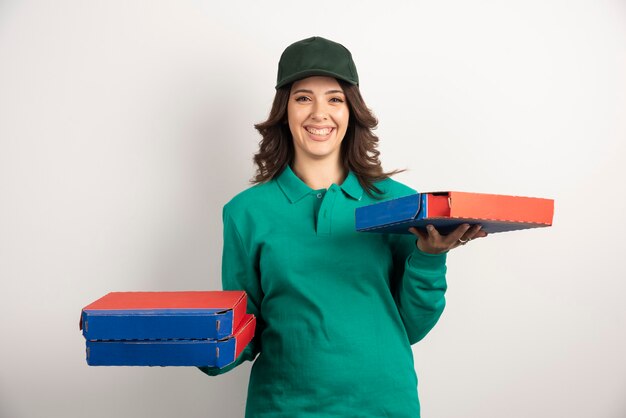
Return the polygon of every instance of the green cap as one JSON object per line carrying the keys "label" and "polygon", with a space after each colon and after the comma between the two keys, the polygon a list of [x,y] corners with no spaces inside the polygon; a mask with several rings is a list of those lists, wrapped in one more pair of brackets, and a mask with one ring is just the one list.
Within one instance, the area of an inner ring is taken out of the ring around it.
{"label": "green cap", "polygon": [[358,86],[358,75],[350,51],[340,44],[321,37],[312,37],[294,43],[287,47],[282,54],[279,63],[276,89],[300,79],[317,75],[330,76]]}

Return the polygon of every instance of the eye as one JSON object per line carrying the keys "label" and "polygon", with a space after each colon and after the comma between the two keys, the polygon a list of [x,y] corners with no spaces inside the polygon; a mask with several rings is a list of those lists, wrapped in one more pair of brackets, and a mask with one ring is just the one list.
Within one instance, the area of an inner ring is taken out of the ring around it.
{"label": "eye", "polygon": [[310,98],[306,96],[298,96],[300,97],[296,97],[295,101],[299,102],[303,102],[310,101]]}
{"label": "eye", "polygon": [[333,103],[343,103],[344,101],[344,100],[338,97],[334,97],[329,100]]}

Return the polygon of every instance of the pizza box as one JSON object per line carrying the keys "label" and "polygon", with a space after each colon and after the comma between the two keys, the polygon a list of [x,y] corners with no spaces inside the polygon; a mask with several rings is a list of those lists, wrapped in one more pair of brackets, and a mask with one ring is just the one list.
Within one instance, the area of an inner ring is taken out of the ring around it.
{"label": "pizza box", "polygon": [[233,334],[238,325],[243,319],[246,312],[247,297],[245,291],[179,291],[177,292],[112,292],[83,308],[80,324],[84,337],[88,340],[112,340],[187,339],[191,340],[214,339],[222,339]]}
{"label": "pizza box", "polygon": [[407,229],[411,227],[424,228],[431,223],[441,234],[447,234],[463,223],[482,225],[482,230],[491,233],[552,226],[554,203],[552,199],[504,195],[448,191],[441,192],[419,193],[356,208],[355,215],[356,231],[368,232],[411,234]]}

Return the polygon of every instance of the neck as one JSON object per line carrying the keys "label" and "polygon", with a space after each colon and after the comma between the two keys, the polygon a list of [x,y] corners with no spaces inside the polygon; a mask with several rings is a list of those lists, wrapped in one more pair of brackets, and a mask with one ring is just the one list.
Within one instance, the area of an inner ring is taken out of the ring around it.
{"label": "neck", "polygon": [[347,174],[346,170],[344,169],[339,160],[331,160],[327,159],[321,160],[309,160],[303,161],[295,158],[292,169],[297,176],[306,184],[314,190],[321,189],[328,189],[334,183],[338,185],[342,184]]}

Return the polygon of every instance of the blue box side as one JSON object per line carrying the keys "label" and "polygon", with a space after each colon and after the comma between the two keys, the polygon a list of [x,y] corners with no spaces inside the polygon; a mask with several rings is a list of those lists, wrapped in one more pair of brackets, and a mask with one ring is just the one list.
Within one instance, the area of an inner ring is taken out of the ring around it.
{"label": "blue box side", "polygon": [[211,340],[129,341],[86,341],[86,358],[88,365],[93,366],[198,366],[223,367],[235,361],[235,349],[236,345],[235,338],[229,338],[221,341]]}
{"label": "blue box side", "polygon": [[420,193],[415,194],[370,205],[360,207],[355,210],[355,223],[357,231],[363,231],[383,225],[391,225],[412,220],[419,217],[423,199]]}
{"label": "blue box side", "polygon": [[202,340],[190,340],[182,341],[86,341],[86,347],[87,363],[91,366],[200,366],[204,365],[211,366],[215,365],[216,341]]}
{"label": "blue box side", "polygon": [[84,337],[88,340],[145,340],[168,339],[221,339],[233,333],[233,318],[234,314],[232,310],[225,311],[214,309],[196,310],[163,309],[159,310],[85,310],[82,314],[82,325]]}

